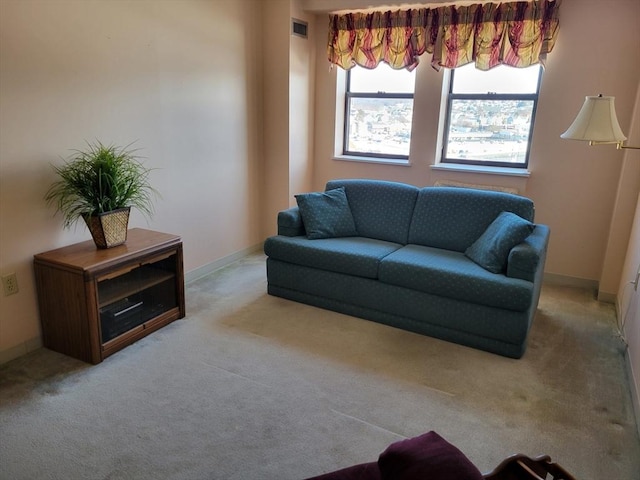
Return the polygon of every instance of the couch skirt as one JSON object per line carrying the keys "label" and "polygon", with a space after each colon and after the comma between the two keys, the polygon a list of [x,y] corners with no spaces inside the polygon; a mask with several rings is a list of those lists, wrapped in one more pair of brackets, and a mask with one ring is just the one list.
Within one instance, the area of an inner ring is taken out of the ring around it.
{"label": "couch skirt", "polygon": [[461,301],[384,283],[376,280],[302,266],[267,258],[268,294],[377,322],[513,358],[521,358],[526,349],[526,341],[537,301],[527,310],[519,312]]}

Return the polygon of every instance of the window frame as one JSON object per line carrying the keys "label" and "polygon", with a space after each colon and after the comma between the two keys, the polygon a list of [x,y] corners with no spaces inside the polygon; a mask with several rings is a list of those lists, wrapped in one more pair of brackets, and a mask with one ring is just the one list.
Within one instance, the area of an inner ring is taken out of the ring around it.
{"label": "window frame", "polygon": [[[385,99],[411,99],[413,104],[415,99],[415,85],[413,93],[392,93],[379,91],[377,92],[351,92],[351,74],[353,69],[346,70],[345,95],[345,108],[343,118],[343,126],[342,155],[346,157],[362,157],[369,158],[373,161],[380,158],[380,161],[389,160],[400,160],[408,162],[410,155],[390,154],[354,151],[348,149],[349,142],[350,122],[350,114],[351,98],[358,98]],[[411,144],[411,135],[413,131],[413,120],[412,118],[409,144],[409,148]]]}
{"label": "window frame", "polygon": [[[520,170],[524,170],[528,169],[531,148],[532,144],[536,113],[538,104],[543,71],[542,66],[539,66],[538,76],[535,93],[498,93],[494,92],[480,93],[453,93],[453,88],[456,71],[453,68],[450,73],[446,96],[446,108],[442,133],[442,145],[440,155],[440,164],[447,165],[465,165],[495,167],[503,167]],[[450,122],[452,105],[454,100],[486,100],[509,101],[517,100],[532,101],[533,103],[525,157],[525,161],[522,163],[499,161],[483,160],[449,157],[446,156],[449,139]]]}

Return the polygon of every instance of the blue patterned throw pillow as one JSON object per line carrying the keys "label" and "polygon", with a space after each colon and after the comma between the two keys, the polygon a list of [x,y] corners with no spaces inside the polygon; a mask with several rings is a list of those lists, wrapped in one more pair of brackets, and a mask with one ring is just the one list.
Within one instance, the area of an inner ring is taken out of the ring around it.
{"label": "blue patterned throw pillow", "polygon": [[501,212],[478,239],[465,251],[465,255],[476,263],[492,273],[501,273],[505,271],[509,253],[512,248],[520,243],[531,234],[534,228],[532,223],[511,212]]}
{"label": "blue patterned throw pillow", "polygon": [[305,229],[309,239],[315,239],[352,236],[357,236],[355,224],[347,199],[345,189],[342,187],[324,192],[317,192],[295,195]]}

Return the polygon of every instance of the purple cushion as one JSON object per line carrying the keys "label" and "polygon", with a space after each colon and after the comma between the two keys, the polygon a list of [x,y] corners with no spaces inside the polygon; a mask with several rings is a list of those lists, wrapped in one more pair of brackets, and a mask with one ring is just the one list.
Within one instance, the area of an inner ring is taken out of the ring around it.
{"label": "purple cushion", "polygon": [[382,480],[483,480],[482,474],[459,449],[449,443],[435,432],[432,431],[417,437],[404,440],[392,444],[379,456],[378,465]]}
{"label": "purple cushion", "polygon": [[337,471],[306,479],[307,480],[381,480],[381,479],[377,462],[371,462],[357,465],[342,469]]}

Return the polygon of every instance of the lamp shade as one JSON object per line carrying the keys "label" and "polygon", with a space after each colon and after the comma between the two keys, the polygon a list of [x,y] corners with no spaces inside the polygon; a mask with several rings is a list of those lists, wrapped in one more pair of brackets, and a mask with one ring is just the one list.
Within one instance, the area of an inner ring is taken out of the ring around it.
{"label": "lamp shade", "polygon": [[581,109],[571,126],[560,137],[564,139],[568,139],[606,143],[621,143],[626,139],[619,125],[616,115],[614,101],[616,97],[610,96],[587,96]]}

